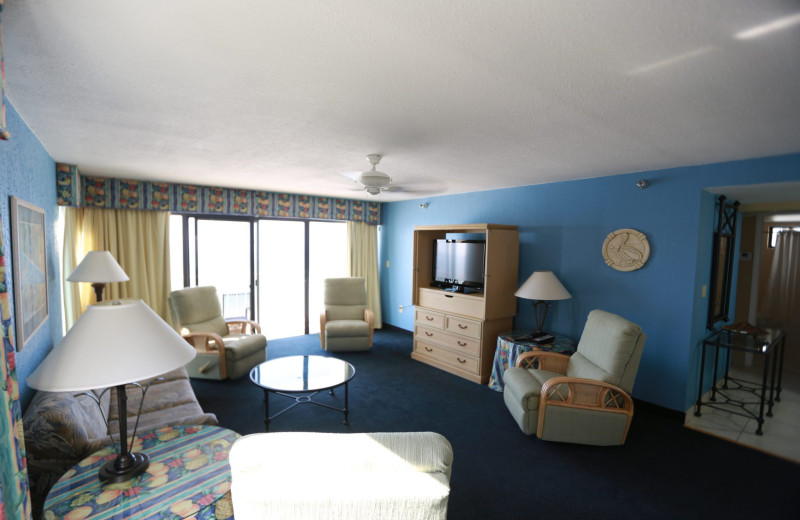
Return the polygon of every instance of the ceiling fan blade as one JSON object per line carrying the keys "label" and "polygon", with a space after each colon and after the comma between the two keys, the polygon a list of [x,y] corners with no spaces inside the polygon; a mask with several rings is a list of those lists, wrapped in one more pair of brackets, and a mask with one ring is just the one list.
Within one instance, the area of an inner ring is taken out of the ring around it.
{"label": "ceiling fan blade", "polygon": [[339,174],[352,180],[355,182],[357,182],[360,176],[363,172],[361,171],[345,171],[343,172],[339,172]]}

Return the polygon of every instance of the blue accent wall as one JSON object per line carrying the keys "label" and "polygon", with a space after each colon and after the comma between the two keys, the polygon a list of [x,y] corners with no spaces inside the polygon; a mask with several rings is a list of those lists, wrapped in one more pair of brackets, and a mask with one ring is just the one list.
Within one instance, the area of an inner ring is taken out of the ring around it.
{"label": "blue accent wall", "polygon": [[[413,330],[412,279],[413,226],[484,223],[518,225],[520,232],[519,285],[535,270],[552,269],[574,298],[554,303],[546,328],[578,340],[589,311],[596,308],[613,312],[641,325],[648,336],[633,393],[634,397],[675,410],[686,411],[696,399],[700,341],[704,338],[708,299],[700,294],[702,285],[709,286],[715,197],[703,188],[800,180],[800,153],[782,156],[654,171],[390,203],[384,203],[380,255],[383,322],[409,330]],[[634,228],[646,234],[651,247],[650,259],[642,269],[622,273],[606,266],[600,249],[608,233],[621,228]],[[531,301],[518,300],[515,328],[532,328],[534,323]],[[641,190],[635,184],[640,179],[648,180],[649,188]],[[420,208],[420,202],[428,202],[428,208]],[[407,307],[400,314],[398,306]]]}
{"label": "blue accent wall", "polygon": [[[7,124],[12,136],[9,141],[0,141],[0,216],[2,220],[2,233],[6,254],[7,273],[9,281],[13,279],[13,269],[11,253],[10,195],[45,209],[47,225],[46,243],[49,298],[49,317],[47,323],[39,329],[22,350],[17,352],[17,369],[22,409],[26,408],[35,391],[28,387],[25,380],[49,352],[52,347],[62,336],[62,324],[59,253],[56,248],[55,225],[58,218],[58,209],[56,201],[55,162],[6,98]],[[12,311],[15,294],[13,288],[10,292]],[[18,335],[15,330],[15,339],[19,347]]]}

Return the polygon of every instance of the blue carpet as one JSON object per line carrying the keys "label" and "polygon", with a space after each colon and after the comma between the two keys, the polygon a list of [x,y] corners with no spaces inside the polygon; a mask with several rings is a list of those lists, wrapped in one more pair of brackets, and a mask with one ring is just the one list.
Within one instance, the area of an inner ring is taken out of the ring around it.
{"label": "blue carpet", "polygon": [[[453,445],[454,460],[448,518],[453,519],[675,519],[798,518],[800,499],[795,487],[800,480],[800,465],[682,427],[682,415],[638,401],[626,445],[618,447],[595,447],[546,442],[523,435],[503,404],[502,394],[411,359],[412,341],[410,332],[391,329],[376,332],[374,347],[368,352],[331,354],[356,366],[356,375],[349,385],[349,425],[342,425],[342,413],[311,405],[300,405],[271,422],[270,431],[367,432],[390,431],[435,431],[445,436]],[[245,377],[235,381],[191,380],[203,410],[217,414],[220,425],[243,434],[264,432],[263,392]],[[332,355],[321,350],[316,334],[269,341],[267,359],[300,354]],[[344,391],[338,388],[334,397],[323,392],[315,399],[342,408]],[[271,413],[291,403],[287,398],[270,395]]]}

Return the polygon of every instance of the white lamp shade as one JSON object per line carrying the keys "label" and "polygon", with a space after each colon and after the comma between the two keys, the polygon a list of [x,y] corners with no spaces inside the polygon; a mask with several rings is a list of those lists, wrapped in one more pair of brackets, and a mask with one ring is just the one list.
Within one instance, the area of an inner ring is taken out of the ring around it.
{"label": "white lamp shade", "polygon": [[562,300],[571,298],[571,294],[566,289],[557,278],[552,271],[535,271],[531,275],[515,293],[515,296],[527,299],[536,300]]}
{"label": "white lamp shade", "polygon": [[49,391],[78,391],[115,386],[158,376],[184,365],[195,357],[197,351],[141,300],[125,300],[90,305],[76,323],[27,379],[28,385],[35,389]]}
{"label": "white lamp shade", "polygon": [[129,281],[128,276],[114,258],[109,251],[92,251],[87,254],[76,268],[67,278],[68,281],[77,282],[108,283]]}

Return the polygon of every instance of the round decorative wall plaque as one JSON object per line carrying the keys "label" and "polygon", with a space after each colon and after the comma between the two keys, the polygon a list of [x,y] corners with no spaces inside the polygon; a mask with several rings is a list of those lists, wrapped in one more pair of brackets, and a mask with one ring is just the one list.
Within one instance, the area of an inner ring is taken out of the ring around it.
{"label": "round decorative wall plaque", "polygon": [[602,253],[606,263],[611,267],[619,271],[632,271],[641,268],[649,258],[650,250],[649,242],[644,234],[634,229],[620,229],[608,234],[602,247]]}

